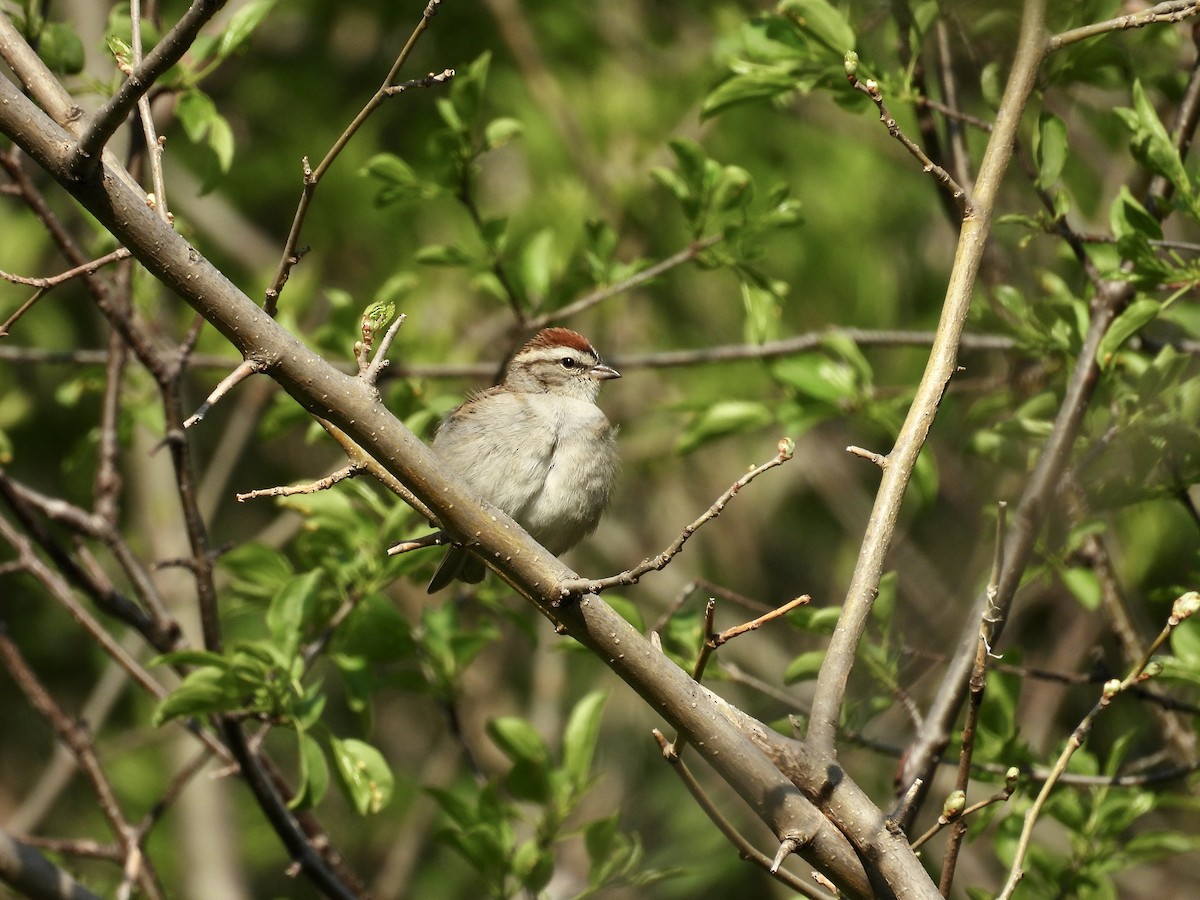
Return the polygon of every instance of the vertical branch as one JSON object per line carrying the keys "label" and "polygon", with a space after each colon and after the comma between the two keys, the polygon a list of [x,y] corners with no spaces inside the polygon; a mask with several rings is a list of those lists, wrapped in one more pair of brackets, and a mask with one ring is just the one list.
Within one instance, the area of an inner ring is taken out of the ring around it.
{"label": "vertical branch", "polygon": [[1009,162],[1021,115],[1032,91],[1044,53],[1044,0],[1025,0],[1020,40],[1007,86],[980,169],[972,206],[965,215],[939,326],[925,372],[882,475],[882,479],[843,609],[817,680],[809,737],[817,751],[832,754],[849,674],[872,607],[907,485],[945,390],[956,367],[958,344],[970,305],[975,279],[984,251],[1000,183]]}
{"label": "vertical branch", "polygon": [[[1096,358],[1100,344],[1115,319],[1134,294],[1135,285],[1128,281],[1109,281],[1098,284],[1091,306],[1091,319],[1051,432],[1018,503],[1005,549],[1005,564],[994,599],[983,592],[976,600],[967,623],[972,627],[994,604],[1000,616],[993,633],[998,641],[1004,621],[1027,565],[1048,510],[1058,490],[1099,376]],[[920,731],[908,749],[898,781],[902,792],[918,780],[928,786],[928,776],[949,739],[951,725],[958,713],[974,663],[974,653],[969,647],[957,653],[949,666]],[[1172,135],[1181,155],[1188,149],[1200,120],[1200,57],[1190,72],[1190,81],[1178,111]],[[1164,178],[1152,178],[1145,206],[1163,216],[1172,187]],[[922,787],[908,793],[897,818],[903,826],[910,822],[928,787]]]}
{"label": "vertical branch", "polygon": [[[228,0],[195,0],[176,24],[157,44],[141,63],[134,68],[115,95],[96,114],[75,147],[72,167],[77,173],[85,166],[98,159],[100,153],[137,104],[168,69],[178,61],[192,44],[201,29],[225,4]],[[134,33],[138,30],[135,22]]]}
{"label": "vertical branch", "polygon": [[[271,316],[275,316],[279,296],[290,274],[303,252],[299,248],[300,234],[316,189],[324,175],[365,121],[383,102],[395,93],[391,89],[400,70],[404,65],[420,37],[439,10],[442,0],[429,0],[418,23],[400,52],[379,88],[335,142],[315,169],[311,168],[307,157],[303,161],[303,188],[276,272],[265,294],[264,310]],[[443,78],[429,79],[425,86],[453,76],[448,69]]]}
{"label": "vertical branch", "polygon": [[111,829],[121,846],[125,858],[126,878],[139,881],[147,896],[158,899],[163,896],[146,866],[137,838],[137,832],[126,820],[117,797],[100,764],[86,730],[65,713],[41,684],[0,621],[0,660],[36,711],[50,723],[61,740],[68,746],[97,796],[101,810]]}
{"label": "vertical branch", "polygon": [[[992,636],[992,620],[989,612],[980,622],[974,665],[970,681],[970,701],[963,730],[959,764],[955,788],[965,796],[969,783],[975,736],[985,688],[988,654]],[[952,885],[959,851],[967,829],[966,817],[960,816],[953,824],[944,858],[939,889],[948,898]],[[1004,544],[1007,515],[1007,503],[1001,502],[998,507],[997,525],[993,565],[988,587],[988,595],[994,597],[1004,565]]]}

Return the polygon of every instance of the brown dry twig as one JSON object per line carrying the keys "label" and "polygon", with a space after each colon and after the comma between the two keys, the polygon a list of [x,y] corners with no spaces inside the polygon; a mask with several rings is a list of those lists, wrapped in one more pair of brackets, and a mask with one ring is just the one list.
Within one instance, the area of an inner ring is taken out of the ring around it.
{"label": "brown dry twig", "polygon": [[781,861],[777,862],[759,851],[736,829],[713,803],[685,763],[681,760],[674,744],[668,741],[660,730],[653,728],[652,733],[662,752],[663,757],[672,767],[699,807],[745,859],[768,872],[788,887],[806,897],[816,900],[837,900],[834,896],[806,885],[781,867]]}
{"label": "brown dry twig", "polygon": [[556,590],[562,601],[572,596],[587,593],[598,593],[611,587],[636,584],[642,576],[651,571],[661,571],[683,548],[692,535],[703,525],[719,516],[731,499],[744,487],[760,475],[790,460],[794,454],[795,444],[790,438],[784,438],[779,441],[777,454],[772,460],[753,468],[722,494],[703,515],[684,528],[679,537],[665,550],[657,556],[646,559],[632,568],[612,576],[600,579],[576,579],[561,581]]}
{"label": "brown dry twig", "polygon": [[265,367],[260,362],[247,359],[241,363],[225,378],[216,386],[206,399],[189,418],[184,421],[183,428],[187,429],[200,422],[212,407],[236,386],[251,376],[263,372]]}
{"label": "brown dry twig", "polygon": [[42,277],[25,277],[0,271],[0,279],[11,283],[37,287],[34,294],[0,325],[0,337],[8,336],[13,325],[23,315],[43,296],[52,288],[74,278],[95,273],[101,268],[114,262],[130,258],[131,253],[126,248],[122,247],[104,256],[74,267],[54,276]]}
{"label": "brown dry twig", "polygon": [[366,470],[361,464],[352,463],[343,467],[319,480],[304,485],[288,486],[278,486],[271,488],[253,490],[235,495],[236,500],[240,502],[267,497],[278,497],[311,494],[328,489],[339,482],[362,474]]}
{"label": "brown dry twig", "polygon": [[878,109],[880,118],[891,136],[901,143],[904,148],[920,162],[924,171],[932,175],[939,184],[948,191],[958,206],[961,214],[965,216],[971,213],[972,202],[966,191],[947,170],[933,162],[923,150],[905,134],[889,111],[878,83],[871,79],[862,82],[857,76],[858,55],[851,51],[846,54],[846,64],[845,69],[848,82],[853,88],[869,97]]}
{"label": "brown dry twig", "polygon": [[[276,272],[265,294],[264,310],[273,317],[276,313],[279,296],[289,277],[291,271],[306,251],[298,247],[300,234],[316,189],[324,175],[365,121],[389,97],[399,94],[401,86],[393,83],[397,74],[408,59],[418,40],[440,8],[441,0],[429,0],[419,21],[395,60],[381,85],[338,138],[314,170],[306,156],[302,162],[303,172],[302,191]],[[439,74],[405,83],[404,87],[429,87],[449,81],[454,75],[454,70],[448,69]]]}

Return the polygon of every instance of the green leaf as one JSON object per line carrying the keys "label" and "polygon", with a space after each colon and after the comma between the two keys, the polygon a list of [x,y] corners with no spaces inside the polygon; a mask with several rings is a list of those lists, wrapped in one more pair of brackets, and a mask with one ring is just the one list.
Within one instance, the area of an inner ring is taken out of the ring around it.
{"label": "green leaf", "polygon": [[484,130],[484,144],[487,150],[495,149],[508,143],[523,133],[523,124],[515,118],[498,118],[489,122]]}
{"label": "green leaf", "polygon": [[198,650],[184,650],[165,653],[151,659],[148,665],[153,666],[165,665],[174,667],[181,666],[206,666],[220,669],[229,668],[229,660],[224,655],[210,651]]}
{"label": "green leaf", "polygon": [[75,75],[83,70],[85,63],[85,50],[82,42],[71,26],[60,22],[46,22],[38,37],[37,46],[38,54],[48,68],[60,75]]}
{"label": "green leaf", "polygon": [[1068,155],[1067,128],[1065,123],[1061,118],[1045,112],[1039,120],[1038,128],[1034,135],[1033,149],[1037,173],[1036,183],[1039,188],[1048,189],[1060,178]]}
{"label": "green leaf", "polygon": [[860,381],[854,366],[844,361],[832,359],[824,353],[808,353],[778,361],[771,366],[771,372],[776,378],[810,398],[838,408],[845,403],[857,399],[860,395]]}
{"label": "green leaf", "polygon": [[1163,307],[1161,302],[1146,298],[1142,298],[1134,301],[1117,317],[1102,339],[1097,351],[1096,362],[1103,368],[1108,368],[1118,350],[1126,341],[1156,318]]}
{"label": "green leaf", "polygon": [[1101,597],[1101,590],[1098,576],[1093,570],[1077,567],[1070,567],[1065,569],[1060,573],[1063,583],[1084,608],[1090,611],[1094,611],[1099,608]]}
{"label": "green leaf", "polygon": [[1161,225],[1131,193],[1126,185],[1122,184],[1110,208],[1110,225],[1114,235],[1119,241],[1126,238],[1135,237],[1150,240],[1160,240],[1163,236]]}
{"label": "green leaf", "polygon": [[394,787],[394,777],[383,756],[377,749],[362,741],[354,739],[341,739],[330,737],[330,747],[340,783],[346,795],[361,816],[377,813],[390,802]]}
{"label": "green leaf", "polygon": [[740,285],[745,313],[744,331],[747,342],[760,344],[773,339],[778,336],[780,321],[781,298],[777,292],[750,279],[742,279]]}
{"label": "green leaf", "polygon": [[193,88],[180,93],[176,104],[175,113],[189,139],[194,143],[200,144],[205,137],[212,121],[218,114],[214,103],[207,95],[198,89]]}
{"label": "green leaf", "polygon": [[505,786],[513,798],[526,802],[546,805],[552,798],[551,770],[547,764],[541,764],[522,759],[515,762],[503,779]]}
{"label": "green leaf", "polygon": [[534,298],[545,298],[550,291],[550,287],[561,265],[562,260],[557,245],[556,231],[552,228],[545,228],[532,235],[525,243],[520,253],[519,269],[526,296]]}
{"label": "green leaf", "polygon": [[797,75],[791,65],[764,65],[742,64],[742,71],[733,75],[719,84],[706,96],[701,107],[701,118],[707,119],[735,105],[754,101],[771,99],[797,89]]}
{"label": "green leaf", "polygon": [[593,691],[579,700],[573,708],[564,731],[562,753],[562,768],[578,796],[582,793],[589,783],[592,762],[600,730],[601,719],[608,694],[603,691]]}
{"label": "green leaf", "polygon": [[686,139],[673,139],[667,144],[676,158],[678,170],[692,196],[699,194],[703,191],[708,158],[699,145],[694,141]]}
{"label": "green leaf", "polygon": [[548,765],[549,755],[546,746],[534,728],[525,720],[518,717],[500,717],[490,721],[487,726],[488,733],[499,748],[513,762],[524,761],[540,765]]}
{"label": "green leaf", "polygon": [[472,257],[460,248],[454,245],[430,245],[419,249],[413,256],[417,262],[425,265],[458,267],[469,265],[472,261]]}
{"label": "green leaf", "polygon": [[305,731],[297,731],[298,745],[298,756],[300,772],[296,794],[288,804],[289,809],[304,810],[312,808],[321,802],[328,788],[329,776],[328,765],[323,751],[319,743]]}
{"label": "green leaf", "polygon": [[689,453],[710,440],[729,434],[750,431],[770,424],[774,419],[772,412],[765,404],[753,401],[729,400],[717,402],[700,413],[689,425],[678,441],[677,452],[684,454]]}
{"label": "green leaf", "polygon": [[554,872],[554,857],[550,851],[541,847],[536,839],[529,839],[519,847],[514,855],[512,864],[513,872],[531,896],[535,897],[539,895],[549,882]]}
{"label": "green leaf", "polygon": [[381,184],[373,202],[378,207],[383,207],[400,202],[431,199],[439,194],[441,189],[435,184],[422,180],[407,162],[392,153],[382,153],[374,156],[359,170],[359,174],[373,179]]}
{"label": "green leaf", "polygon": [[395,304],[387,301],[374,301],[365,308],[362,318],[364,337],[368,331],[373,335],[381,333],[384,328],[393,318],[395,314]]}
{"label": "green leaf", "polygon": [[222,60],[241,48],[274,7],[276,0],[251,0],[247,4],[237,9],[230,18],[227,28],[221,35],[217,50],[217,57]]}
{"label": "green leaf", "polygon": [[338,652],[377,663],[394,663],[414,659],[416,651],[414,639],[408,621],[392,602],[380,594],[372,593],[362,598],[336,631],[332,643]]}
{"label": "green leaf", "polygon": [[302,638],[307,609],[311,606],[323,579],[324,571],[318,569],[292,577],[278,592],[267,610],[266,623],[273,638],[280,646],[285,656],[289,656],[296,651]]}
{"label": "green leaf", "polygon": [[790,19],[801,32],[814,38],[841,61],[847,51],[854,50],[856,46],[856,37],[853,30],[841,12],[825,0],[783,0],[778,6],[779,12]]}
{"label": "green leaf", "polygon": [[227,172],[232,162],[234,151],[233,133],[227,121],[218,111],[214,103],[206,94],[195,88],[181,92],[176,108],[176,114],[188,137],[195,144],[208,146],[213,153],[222,172]]}
{"label": "green leaf", "polygon": [[1116,113],[1123,121],[1132,134],[1131,149],[1136,159],[1155,173],[1164,176],[1178,190],[1187,197],[1192,193],[1191,183],[1175,145],[1149,99],[1140,81],[1135,79],[1132,89],[1133,109],[1117,109]]}
{"label": "green leaf", "polygon": [[816,677],[824,660],[825,650],[816,650],[803,653],[793,659],[786,668],[783,676],[784,684],[792,684],[800,681],[809,680]]}
{"label": "green leaf", "polygon": [[261,543],[249,542],[238,546],[218,558],[218,566],[232,575],[237,592],[252,598],[265,600],[275,595],[294,572],[292,565],[284,554]]}
{"label": "green leaf", "polygon": [[204,667],[191,672],[175,690],[161,701],[152,716],[152,722],[157,727],[174,718],[203,715],[234,710],[243,707],[246,699],[245,690],[237,681],[226,677],[226,672],[216,668]]}

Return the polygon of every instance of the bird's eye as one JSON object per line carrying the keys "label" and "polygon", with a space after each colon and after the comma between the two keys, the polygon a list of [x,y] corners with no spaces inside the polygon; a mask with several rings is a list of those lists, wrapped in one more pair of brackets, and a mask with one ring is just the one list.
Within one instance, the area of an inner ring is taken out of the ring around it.
{"label": "bird's eye", "polygon": [[560,360],[560,364],[565,368],[569,369],[573,368],[577,365],[577,361],[571,357],[564,357]]}

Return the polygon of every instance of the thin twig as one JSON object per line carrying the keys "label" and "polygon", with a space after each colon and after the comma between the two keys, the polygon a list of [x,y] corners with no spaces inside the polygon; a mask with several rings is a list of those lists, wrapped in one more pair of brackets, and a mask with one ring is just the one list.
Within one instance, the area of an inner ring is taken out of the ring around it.
{"label": "thin twig", "polygon": [[187,429],[201,421],[211,408],[230,391],[248,377],[264,371],[264,366],[258,361],[247,359],[241,362],[233,371],[216,386],[206,399],[189,418],[184,421],[183,428]]}
{"label": "thin twig", "polygon": [[[291,271],[305,252],[298,247],[300,234],[316,189],[324,175],[365,121],[389,96],[397,74],[407,60],[418,40],[439,10],[442,0],[429,0],[418,23],[401,50],[380,87],[335,141],[314,171],[306,156],[303,161],[302,191],[275,275],[265,293],[264,310],[273,317],[276,313],[279,296],[289,277]],[[423,87],[442,83],[453,76],[453,70],[447,70]]]}
{"label": "thin twig", "polygon": [[234,495],[239,502],[267,497],[278,497],[317,493],[330,488],[339,482],[362,474],[365,470],[361,464],[352,463],[343,467],[319,480],[304,485],[292,486],[280,486],[264,489],[258,489]]}
{"label": "thin twig", "polygon": [[[137,106],[145,143],[146,157],[150,169],[153,192],[146,199],[168,224],[174,220],[167,207],[165,181],[162,168],[162,141],[156,132],[148,94],[144,93],[137,100]],[[141,0],[131,0],[130,4],[132,64],[135,70],[143,61]]]}
{"label": "thin twig", "polygon": [[646,268],[612,285],[598,289],[560,308],[532,318],[527,324],[530,329],[540,328],[553,322],[565,320],[591,308],[610,298],[631,290],[670,270],[693,260],[706,250],[725,240],[724,233],[695,240],[687,247],[653,265]]}
{"label": "thin twig", "polygon": [[435,546],[443,546],[451,542],[449,537],[443,532],[438,532],[415,539],[409,540],[395,544],[387,550],[387,556],[393,556]]}
{"label": "thin twig", "polygon": [[664,758],[673,768],[699,807],[743,857],[766,871],[789,888],[813,900],[837,900],[834,896],[807,885],[785,870],[775,865],[774,860],[759,851],[730,823],[708,797],[685,763],[680,759],[673,746],[657,728],[651,732],[659,745]]}
{"label": "thin twig", "polygon": [[1075,753],[1083,744],[1096,718],[1111,704],[1112,700],[1134,684],[1154,675],[1156,670],[1151,665],[1153,656],[1166,642],[1175,628],[1183,621],[1200,611],[1200,593],[1193,591],[1181,595],[1174,603],[1167,623],[1142,657],[1122,680],[1113,679],[1106,684],[1099,699],[1073,731],[1033,804],[1026,814],[1007,880],[997,900],[1009,900],[1024,874],[1023,863],[1031,842],[1033,829],[1050,794]]}
{"label": "thin twig", "polygon": [[[986,676],[993,629],[992,609],[980,620],[975,662],[969,685],[969,700],[965,722],[963,727],[959,763],[955,787],[956,792],[965,798],[969,786],[972,760],[979,717],[986,685]],[[943,895],[949,897],[959,853],[966,832],[966,822],[962,816],[955,821],[944,855],[939,889]],[[1004,567],[1004,551],[1006,534],[1007,504],[1001,501],[998,505],[993,563],[987,591],[991,596],[995,596]]]}
{"label": "thin twig", "polygon": [[[1015,791],[1019,777],[1018,768],[1010,767],[1007,772],[1005,786],[990,796],[970,806],[965,806],[965,793],[960,790],[953,791],[943,806],[943,811],[936,822],[923,834],[910,845],[913,850],[917,850],[948,825],[953,824],[956,830],[961,829],[965,831],[968,817],[973,814],[993,804],[1007,801]],[[948,896],[949,886],[938,888],[944,896]]]}
{"label": "thin twig", "polygon": [[360,368],[360,374],[368,384],[375,384],[384,368],[389,365],[387,354],[391,344],[406,319],[406,314],[400,313],[381,339],[369,364],[364,368]]}
{"label": "thin twig", "polygon": [[780,439],[777,455],[771,460],[752,469],[721,495],[704,514],[683,529],[681,534],[668,548],[658,555],[644,560],[633,568],[609,577],[595,580],[586,579],[566,580],[558,586],[557,591],[563,600],[575,594],[596,593],[617,586],[636,584],[642,576],[651,571],[661,571],[683,548],[692,535],[703,525],[719,516],[731,499],[744,487],[760,475],[790,460],[794,452],[794,442],[788,438]]}
{"label": "thin twig", "polygon": [[131,110],[165,72],[178,61],[193,43],[200,30],[225,4],[228,0],[193,0],[192,5],[138,66],[132,71],[114,96],[95,114],[75,148],[72,167],[77,173],[85,166],[98,161],[100,152],[127,118]]}
{"label": "thin twig", "polygon": [[1047,51],[1052,52],[1074,43],[1110,32],[1138,28],[1157,23],[1171,23],[1178,22],[1195,15],[1200,11],[1200,4],[1191,0],[1173,0],[1173,2],[1162,2],[1149,9],[1062,32],[1049,38],[1047,42]]}
{"label": "thin twig", "polygon": [[682,607],[694,592],[704,592],[760,614],[770,612],[770,606],[702,578],[697,578],[689,582],[682,588],[674,602],[666,608],[651,628],[650,632],[660,632]]}
{"label": "thin twig", "polygon": [[848,63],[846,72],[848,81],[853,88],[869,97],[878,109],[880,118],[891,136],[901,143],[910,154],[920,162],[924,171],[932,175],[941,186],[946,189],[957,204],[964,216],[970,215],[972,202],[966,191],[949,172],[932,161],[921,148],[905,134],[889,111],[878,83],[871,78],[861,82],[854,70],[855,66]]}
{"label": "thin twig", "polygon": [[101,268],[113,262],[129,258],[131,254],[126,248],[122,247],[102,257],[72,268],[55,276],[37,278],[20,276],[0,271],[0,279],[16,284],[34,286],[39,289],[5,321],[0,326],[0,337],[8,336],[13,325],[43,296],[52,288],[64,282],[80,276],[92,274]]}
{"label": "thin twig", "polygon": [[729,628],[717,635],[713,639],[714,649],[718,648],[732,639],[750,631],[756,630],[767,623],[783,616],[795,609],[811,602],[811,597],[807,595],[802,595],[791,600],[777,608],[743,624]]}

